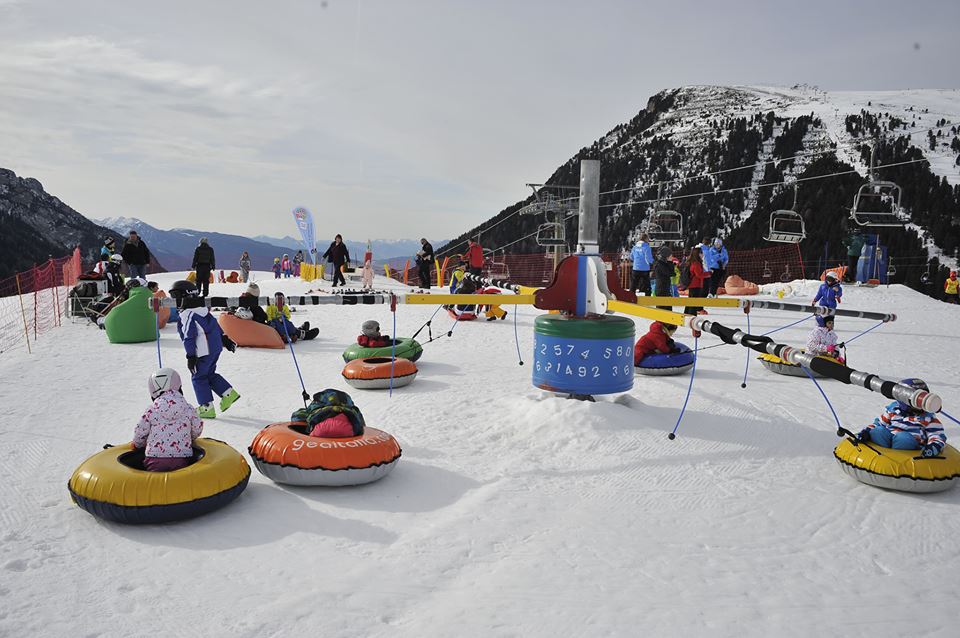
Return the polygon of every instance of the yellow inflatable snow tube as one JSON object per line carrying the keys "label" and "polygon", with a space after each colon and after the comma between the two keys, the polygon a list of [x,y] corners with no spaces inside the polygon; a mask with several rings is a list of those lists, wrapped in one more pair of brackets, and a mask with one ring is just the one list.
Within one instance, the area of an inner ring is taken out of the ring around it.
{"label": "yellow inflatable snow tube", "polygon": [[938,457],[922,458],[919,450],[904,450],[881,447],[874,443],[855,444],[845,438],[834,450],[834,455],[841,467],[847,474],[861,482],[882,488],[901,491],[925,493],[944,491],[953,488],[960,479],[960,451],[947,444]]}
{"label": "yellow inflatable snow tube", "polygon": [[243,456],[227,444],[214,439],[198,438],[193,442],[194,462],[185,468],[166,472],[150,472],[142,469],[143,450],[132,450],[128,444],[108,448],[91,456],[76,469],[67,484],[72,498],[79,507],[98,517],[117,522],[130,524],[161,523],[195,517],[222,507],[240,495],[247,485],[251,471]]}

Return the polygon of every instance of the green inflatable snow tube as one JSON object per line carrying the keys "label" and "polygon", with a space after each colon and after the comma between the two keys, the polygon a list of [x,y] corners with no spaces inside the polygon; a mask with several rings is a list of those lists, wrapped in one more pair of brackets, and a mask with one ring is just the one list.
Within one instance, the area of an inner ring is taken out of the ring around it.
{"label": "green inflatable snow tube", "polygon": [[[390,346],[375,348],[363,347],[355,343],[347,347],[342,355],[345,362],[349,362],[355,359],[361,358],[384,357],[390,358],[394,348]],[[414,362],[418,360],[422,354],[422,346],[415,340],[411,338],[401,338],[396,340],[396,357],[407,359]]]}
{"label": "green inflatable snow tube", "polygon": [[138,287],[130,290],[129,298],[111,310],[105,319],[105,329],[110,343],[137,343],[157,340],[155,314],[148,304],[148,300],[153,296],[150,290],[144,287]]}

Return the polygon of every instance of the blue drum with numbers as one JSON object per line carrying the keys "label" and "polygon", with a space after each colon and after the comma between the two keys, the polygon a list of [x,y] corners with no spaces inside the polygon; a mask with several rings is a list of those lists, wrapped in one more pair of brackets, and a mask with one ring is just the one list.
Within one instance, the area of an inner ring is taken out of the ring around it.
{"label": "blue drum with numbers", "polygon": [[633,388],[634,374],[633,356],[635,332],[635,323],[628,318],[610,315],[592,318],[574,317],[555,314],[540,315],[535,321],[535,346],[533,372],[533,386],[553,392],[586,395],[598,395],[625,392]]}

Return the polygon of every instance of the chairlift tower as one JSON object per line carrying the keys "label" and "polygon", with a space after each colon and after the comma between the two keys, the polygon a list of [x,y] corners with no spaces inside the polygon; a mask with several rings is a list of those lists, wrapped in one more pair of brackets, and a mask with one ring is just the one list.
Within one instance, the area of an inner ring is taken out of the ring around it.
{"label": "chairlift tower", "polygon": [[537,245],[545,247],[547,255],[552,255],[553,269],[555,270],[566,251],[567,245],[565,227],[567,218],[578,210],[578,200],[559,196],[547,189],[563,189],[567,187],[538,184],[527,184],[533,191],[535,201],[520,210],[522,215],[544,215],[544,220],[537,228],[536,237]]}

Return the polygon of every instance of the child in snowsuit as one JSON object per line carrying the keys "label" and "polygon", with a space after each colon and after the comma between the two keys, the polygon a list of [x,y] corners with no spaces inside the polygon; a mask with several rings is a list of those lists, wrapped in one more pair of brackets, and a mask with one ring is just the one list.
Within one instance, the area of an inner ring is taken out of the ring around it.
{"label": "child in snowsuit", "polygon": [[[671,261],[672,251],[669,246],[663,245],[658,249],[657,258],[653,265],[654,283],[654,292],[656,296],[676,296],[672,291],[671,279],[674,275],[675,269],[674,263]],[[658,306],[659,309],[672,310],[672,306]]]}
{"label": "child in snowsuit", "polygon": [[365,423],[363,415],[347,393],[332,389],[327,389],[313,395],[313,400],[307,407],[296,410],[291,416],[291,420],[306,422],[310,436],[329,438],[340,438],[360,436],[364,433]]}
{"label": "child in snowsuit", "polygon": [[[462,262],[457,267],[451,277],[450,290],[451,294],[474,294],[477,290],[477,285],[473,279],[467,276]],[[476,305],[456,305],[455,310],[459,313],[467,312],[472,313],[476,312]]]}
{"label": "child in snowsuit", "polygon": [[[899,401],[895,401],[887,406],[884,412],[856,436],[859,441],[872,442],[883,447],[910,450],[921,450],[922,457],[931,457],[939,455],[947,441],[942,425],[933,413],[926,412]],[[920,378],[903,379],[900,383],[921,390],[928,390],[927,385]]]}
{"label": "child in snowsuit", "polygon": [[362,325],[361,333],[357,338],[357,342],[361,347],[372,348],[378,348],[392,346],[392,338],[381,335],[379,323],[374,320],[367,320]]}
{"label": "child in snowsuit", "polygon": [[837,334],[833,331],[834,323],[834,316],[816,316],[817,327],[812,330],[808,338],[805,351],[809,354],[816,356],[825,355],[836,359],[844,364],[844,359],[839,355],[837,349],[843,345],[838,343]]}
{"label": "child in snowsuit", "polygon": [[192,442],[201,434],[203,425],[195,410],[183,396],[180,376],[174,369],[162,368],[148,378],[148,389],[153,401],[137,424],[131,444],[134,449],[143,449],[145,453],[143,465],[146,471],[163,472],[180,469],[190,464],[193,454]]}
{"label": "child in snowsuit", "polygon": [[292,275],[292,270],[293,266],[288,254],[284,254],[281,263],[281,269],[285,278],[290,278]]}
{"label": "child in snowsuit", "polygon": [[273,264],[272,269],[275,275],[275,279],[281,278],[281,272],[282,268],[280,258],[275,258]]}
{"label": "child in snowsuit", "polygon": [[374,274],[371,261],[366,259],[363,269],[362,280],[362,287],[366,290],[370,290],[373,288]]}
{"label": "child in snowsuit", "polygon": [[678,326],[653,321],[647,333],[636,342],[634,352],[634,362],[635,366],[640,364],[644,357],[653,354],[667,354],[680,352],[672,338]]}
{"label": "child in snowsuit", "polygon": [[226,339],[218,323],[204,303],[196,286],[188,281],[177,281],[170,289],[171,296],[175,297],[180,314],[177,321],[178,333],[183,343],[186,353],[188,368],[191,372],[193,385],[199,405],[197,412],[201,418],[216,418],[216,411],[213,402],[213,392],[221,397],[220,410],[226,411],[240,396],[227,380],[218,373],[216,369],[218,360],[225,343],[234,350],[236,346]]}
{"label": "child in snowsuit", "polygon": [[949,278],[945,280],[944,289],[944,298],[947,303],[957,304],[960,303],[960,280],[958,280],[956,271],[951,271]]}
{"label": "child in snowsuit", "polygon": [[[267,314],[259,305],[260,288],[256,283],[250,283],[245,292],[240,295],[238,299],[239,304],[235,314],[243,318],[248,318],[258,323],[263,324],[267,324]],[[248,312],[241,313],[240,310],[244,310]]]}
{"label": "child in snowsuit", "polygon": [[305,322],[299,329],[290,321],[291,314],[289,306],[285,302],[285,295],[281,292],[276,292],[273,304],[268,306],[266,312],[267,324],[276,329],[284,343],[314,339],[319,333],[319,329],[311,329],[309,322]]}
{"label": "child in snowsuit", "polygon": [[811,305],[815,305],[819,302],[819,306],[835,309],[842,300],[843,291],[835,272],[830,271],[825,274],[825,282],[821,284],[815,297]]}

